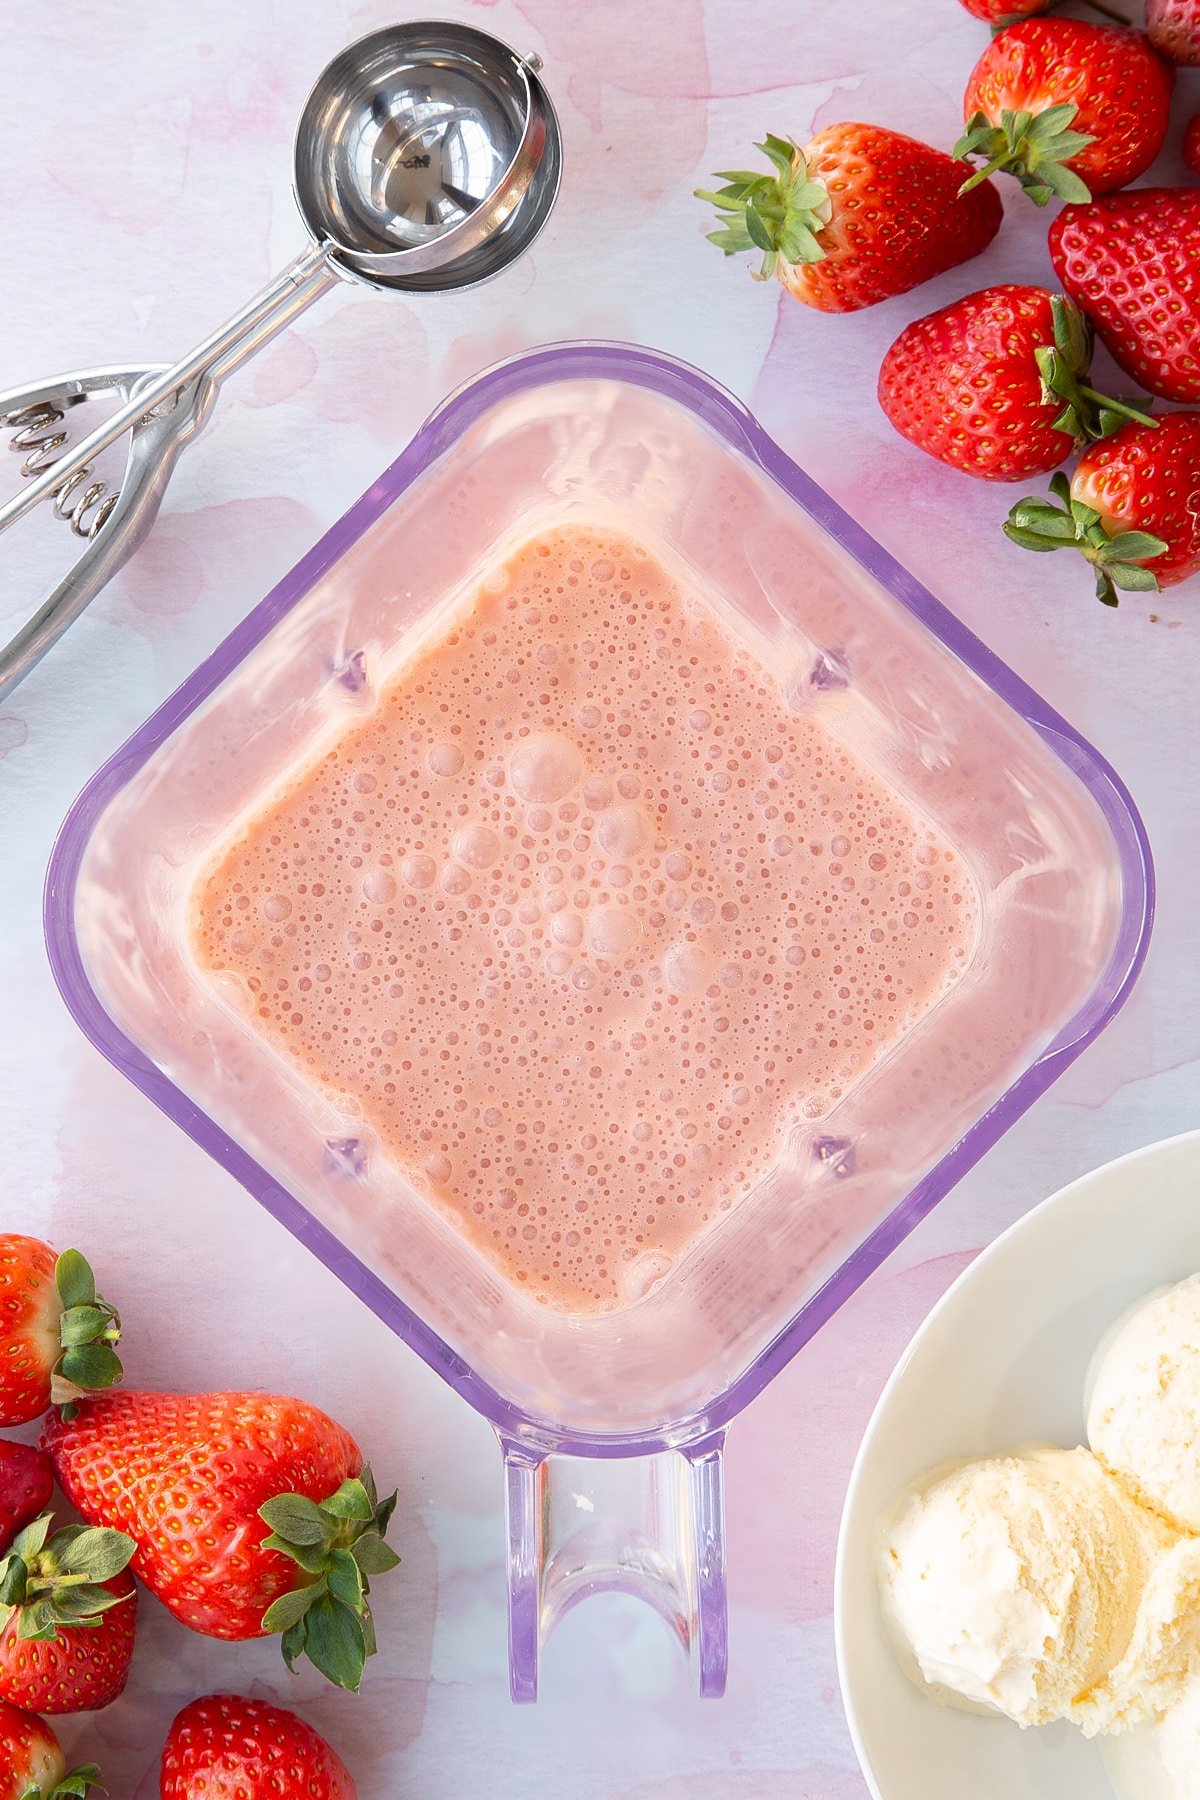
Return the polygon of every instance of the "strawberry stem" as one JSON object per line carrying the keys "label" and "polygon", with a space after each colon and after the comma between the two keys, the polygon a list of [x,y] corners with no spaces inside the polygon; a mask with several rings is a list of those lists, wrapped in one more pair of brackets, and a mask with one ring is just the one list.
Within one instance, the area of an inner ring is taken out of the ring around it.
{"label": "strawberry stem", "polygon": [[[1094,402],[1105,410],[1120,415],[1121,421],[1134,421],[1146,426],[1157,428],[1160,422],[1148,413],[1142,411],[1130,403],[1098,392],[1089,386],[1081,386],[1079,391],[1086,398]],[[1110,429],[1117,429],[1116,424]],[[1106,432],[1099,435],[1110,435]]]}
{"label": "strawberry stem", "polygon": [[758,280],[769,279],[781,261],[786,265],[809,264],[823,260],[826,253],[818,238],[831,216],[832,206],[826,184],[809,177],[804,154],[792,141],[769,134],[763,143],[755,146],[773,164],[774,176],[752,171],[724,171],[715,177],[726,184],[716,191],[695,190],[695,196],[716,207],[720,228],[707,236],[727,256],[754,249],[762,251],[762,262],[754,274]]}
{"label": "strawberry stem", "polygon": [[982,155],[987,161],[986,168],[973,174],[959,191],[965,193],[988,175],[1001,171],[1014,175],[1037,205],[1046,205],[1052,196],[1071,202],[1090,202],[1092,192],[1070,165],[1070,161],[1094,141],[1093,137],[1070,129],[1079,109],[1071,102],[1048,107],[1041,112],[1002,110],[998,124],[982,110],[973,114],[951,153],[960,160]]}
{"label": "strawberry stem", "polygon": [[1106,438],[1131,419],[1155,427],[1158,422],[1126,401],[1114,399],[1085,384],[1083,379],[1089,369],[1094,343],[1091,327],[1082,312],[1061,294],[1050,298],[1054,344],[1039,346],[1034,352],[1042,383],[1042,398],[1047,405],[1057,398],[1065,402],[1053,425],[1071,437],[1076,444]]}
{"label": "strawberry stem", "polygon": [[79,1401],[90,1391],[102,1391],[118,1384],[124,1372],[115,1347],[121,1339],[121,1322],[117,1311],[97,1294],[94,1275],[85,1257],[77,1250],[67,1250],[57,1260],[54,1279],[63,1310],[59,1328],[62,1350],[51,1375],[51,1401],[61,1407],[63,1419],[69,1422],[77,1413]]}
{"label": "strawberry stem", "polygon": [[123,1596],[114,1594],[104,1585],[125,1570],[137,1547],[133,1539],[113,1529],[71,1525],[50,1536],[52,1515],[47,1512],[20,1532],[0,1565],[0,1629],[7,1625],[14,1612],[18,1614],[18,1636],[24,1640],[55,1641],[59,1627],[87,1629],[98,1625],[102,1614],[122,1603]]}
{"label": "strawberry stem", "polygon": [[1073,495],[1068,478],[1060,472],[1049,483],[1057,505],[1035,496],[1022,499],[1013,506],[1003,529],[1010,541],[1035,552],[1050,552],[1064,548],[1075,548],[1092,564],[1096,578],[1096,595],[1103,605],[1118,606],[1118,591],[1159,591],[1158,577],[1143,564],[1167,552],[1167,542],[1145,531],[1132,530],[1110,534],[1097,511]]}
{"label": "strawberry stem", "polygon": [[369,1603],[370,1577],[391,1571],[401,1560],[383,1539],[396,1504],[397,1494],[380,1503],[370,1467],[364,1467],[357,1478],[351,1478],[321,1504],[297,1493],[279,1495],[260,1509],[260,1515],[272,1529],[261,1545],[295,1561],[302,1574],[295,1586],[279,1595],[261,1619],[265,1632],[282,1634],[281,1649],[289,1670],[304,1655],[335,1685],[358,1692],[366,1660],[377,1648]]}

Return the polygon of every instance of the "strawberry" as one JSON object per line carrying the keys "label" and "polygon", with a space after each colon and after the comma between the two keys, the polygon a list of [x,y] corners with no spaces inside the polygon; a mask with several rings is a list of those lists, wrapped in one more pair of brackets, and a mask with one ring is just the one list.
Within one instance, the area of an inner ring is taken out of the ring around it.
{"label": "strawberry", "polygon": [[1193,66],[1200,65],[1200,0],[1146,0],[1146,28],[1151,43],[1159,55],[1174,64]]}
{"label": "strawberry", "polygon": [[357,1788],[344,1763],[317,1732],[291,1712],[264,1702],[227,1695],[212,1695],[189,1704],[173,1721],[162,1755],[159,1800],[230,1800],[269,1795],[308,1800],[356,1800]]}
{"label": "strawberry", "polygon": [[1011,540],[1028,549],[1045,552],[1065,548],[1077,548],[1095,568],[1097,597],[1107,605],[1117,605],[1117,590],[1153,591],[1181,582],[1200,569],[1200,510],[1195,502],[1200,486],[1200,412],[1163,414],[1153,430],[1133,423],[1085,452],[1070,482],[1060,473],[1049,484],[1060,505],[1036,498],[1025,499],[1014,505],[1004,529]]}
{"label": "strawberry", "polygon": [[61,1747],[54,1732],[39,1718],[0,1702],[0,1800],[82,1800],[99,1782],[99,1771],[94,1764],[78,1767],[68,1774]]}
{"label": "strawberry", "polygon": [[6,1553],[18,1531],[44,1511],[50,1500],[53,1489],[53,1470],[49,1460],[42,1452],[22,1444],[0,1441],[0,1556]]}
{"label": "strawberry", "polygon": [[[1043,14],[1052,10],[1058,5],[1059,0],[960,0],[960,4],[971,14],[998,29],[1032,16]],[[1128,24],[1128,18],[1115,6],[1110,6],[1106,0],[1085,0],[1092,9],[1120,24]]]}
{"label": "strawberry", "polygon": [[1032,18],[1003,30],[982,54],[969,79],[964,100],[965,132],[954,148],[956,157],[983,156],[986,165],[970,179],[973,183],[1002,170],[1015,176],[1036,203],[1044,206],[1052,195],[1074,203],[1122,186],[1147,169],[1162,148],[1168,125],[1174,72],[1157,57],[1142,33],[1066,19]]}
{"label": "strawberry", "polygon": [[921,449],[961,472],[990,480],[1019,480],[1054,469],[1085,440],[1115,431],[1132,412],[1124,403],[1110,401],[1085,384],[1092,348],[1091,330],[1082,314],[1066,300],[1036,287],[1005,285],[982,290],[912,323],[902,332],[884,358],[879,379],[880,405],[898,431]]}
{"label": "strawberry", "polygon": [[1049,240],[1052,262],[1065,291],[1086,314],[1117,362],[1143,387],[1154,394],[1180,401],[1200,401],[1200,192],[1192,188],[1146,189],[1064,209],[1050,229]]}
{"label": "strawberry", "polygon": [[1002,27],[1028,17],[1046,12],[1055,0],[960,0],[961,4],[974,16],[995,27]]}
{"label": "strawberry", "polygon": [[386,1572],[400,1561],[383,1540],[396,1496],[380,1505],[369,1470],[350,1435],[317,1409],[298,1400],[254,1394],[223,1393],[195,1396],[122,1392],[98,1398],[81,1407],[73,1420],[52,1413],[42,1436],[63,1491],[87,1521],[129,1533],[138,1546],[131,1565],[137,1576],[183,1624],[208,1636],[239,1641],[282,1632],[282,1652],[290,1668],[303,1653],[335,1684],[357,1690],[375,1641],[367,1597],[370,1576]]}
{"label": "strawberry", "polygon": [[696,191],[717,208],[721,227],[708,236],[727,256],[756,249],[763,253],[757,279],[775,276],[792,296],[824,312],[851,312],[903,293],[980,253],[998,232],[1003,213],[999,195],[988,182],[961,198],[964,165],[918,141],[875,125],[843,123],[822,130],[805,148],[771,135],[757,147],[772,164],[776,173],[726,172],[715,177],[726,184],[717,192]]}
{"label": "strawberry", "polygon": [[1190,122],[1185,131],[1182,151],[1184,163],[1196,176],[1200,178],[1200,114],[1197,114]]}
{"label": "strawberry", "polygon": [[69,1251],[58,1257],[41,1241],[14,1234],[0,1234],[0,1426],[17,1426],[39,1417],[53,1401],[68,1403],[84,1390],[107,1388],[121,1379],[122,1370],[114,1348],[120,1337],[120,1321],[115,1311],[97,1295],[90,1267],[78,1251]]}
{"label": "strawberry", "polygon": [[97,1709],[112,1703],[124,1689],[133,1652],[136,1623],[136,1592],[127,1568],[135,1547],[132,1539],[117,1531],[74,1524],[50,1536],[51,1517],[48,1513],[20,1532],[0,1566],[0,1696],[10,1704],[53,1714]]}

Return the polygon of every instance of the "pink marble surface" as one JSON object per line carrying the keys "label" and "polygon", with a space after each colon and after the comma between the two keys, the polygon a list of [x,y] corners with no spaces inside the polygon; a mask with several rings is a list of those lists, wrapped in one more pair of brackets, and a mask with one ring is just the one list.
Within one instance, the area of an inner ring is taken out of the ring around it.
{"label": "pink marble surface", "polygon": [[[388,1586],[380,1654],[359,1700],[286,1677],[271,1643],[232,1648],[188,1636],[150,1602],[128,1698],[106,1715],[67,1722],[68,1747],[97,1754],[119,1799],[152,1796],[158,1744],[175,1709],[197,1693],[226,1686],[296,1702],[350,1757],[366,1797],[516,1795],[536,1785],[581,1800],[860,1800],[864,1794],[839,1705],[830,1614],[833,1553],[841,1499],[860,1431],[895,1357],[928,1307],[980,1246],[1049,1190],[1117,1153],[1197,1122],[1200,992],[1194,913],[1200,874],[1197,585],[1102,613],[1069,559],[1023,559],[997,531],[1009,495],[946,473],[895,439],[872,400],[878,357],[908,318],[990,279],[1048,279],[1043,217],[1010,194],[1005,232],[982,260],[914,296],[848,319],[816,316],[716,259],[689,191],[710,168],[737,165],[764,128],[802,138],[837,117],[869,117],[944,143],[955,136],[959,90],[984,33],[952,0],[606,0],[444,0],[443,9],[542,53],[566,131],[567,177],[554,223],[528,262],[482,292],[412,303],[347,291],[327,300],[228,387],[210,430],[182,461],[154,536],[44,667],[0,711],[0,1137],[5,1159],[2,1225],[86,1244],[127,1312],[130,1373],[148,1385],[257,1385],[301,1392],[339,1414],[401,1487],[397,1537],[406,1565]],[[577,1611],[554,1640],[537,1709],[513,1710],[506,1692],[499,1464],[488,1428],[80,1039],[54,992],[40,943],[39,888],[54,830],[82,782],[364,487],[446,389],[498,356],[543,340],[589,334],[633,338],[691,359],[735,388],[816,478],[1102,748],[1131,783],[1158,850],[1162,911],[1146,975],[1125,1014],[737,1423],[728,1456],[733,1668],[725,1703],[700,1705],[657,1620],[609,1598]],[[65,9],[5,8],[0,388],[59,368],[179,354],[302,245],[288,189],[292,123],[312,77],[342,43],[394,15],[386,0],[92,0]],[[3,541],[0,628],[27,610],[63,541],[38,523]],[[1162,172],[1178,176],[1177,132]]]}

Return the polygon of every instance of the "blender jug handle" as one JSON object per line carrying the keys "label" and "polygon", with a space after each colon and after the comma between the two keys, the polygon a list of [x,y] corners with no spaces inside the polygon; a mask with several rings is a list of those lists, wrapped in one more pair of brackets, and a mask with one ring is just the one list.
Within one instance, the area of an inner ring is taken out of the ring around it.
{"label": "blender jug handle", "polygon": [[549,1451],[501,1436],[506,1475],[510,1675],[511,1698],[519,1703],[537,1700],[540,1651],[560,1618],[579,1601],[597,1592],[618,1591],[636,1595],[659,1613],[694,1662],[702,1697],[717,1698],[724,1693],[727,1665],[727,1617],[723,1461],[723,1431],[685,1447],[623,1457],[578,1456]]}

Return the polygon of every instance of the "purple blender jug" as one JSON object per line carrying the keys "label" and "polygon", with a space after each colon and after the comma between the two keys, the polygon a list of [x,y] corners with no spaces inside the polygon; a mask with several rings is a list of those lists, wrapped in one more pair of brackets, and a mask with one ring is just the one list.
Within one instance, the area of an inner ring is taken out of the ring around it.
{"label": "purple blender jug", "polygon": [[[722,1460],[728,1423],[1116,1013],[1145,956],[1153,882],[1144,832],[1126,792],[1096,752],[932,598],[794,465],[737,402],[696,371],[659,354],[620,345],[566,343],[490,369],[448,400],[370,490],[93,779],[65,823],[49,871],[45,922],[54,972],[67,1003],[91,1041],[309,1247],[496,1428],[507,1473],[512,1695],[534,1699],[542,1644],[563,1612],[592,1592],[621,1588],[649,1602],[696,1659],[701,1693],[722,1693],[727,1659]],[[395,667],[447,595],[465,592],[538,530],[615,522],[695,594],[750,633],[790,706],[855,745],[876,776],[952,844],[974,881],[981,921],[964,975],[837,1096],[792,1121],[772,1169],[642,1293],[602,1313],[538,1306],[428,1204],[361,1114],[305,1079],[241,1014],[191,952],[187,919],[197,873],[231,828],[335,736],[370,714]]]}

